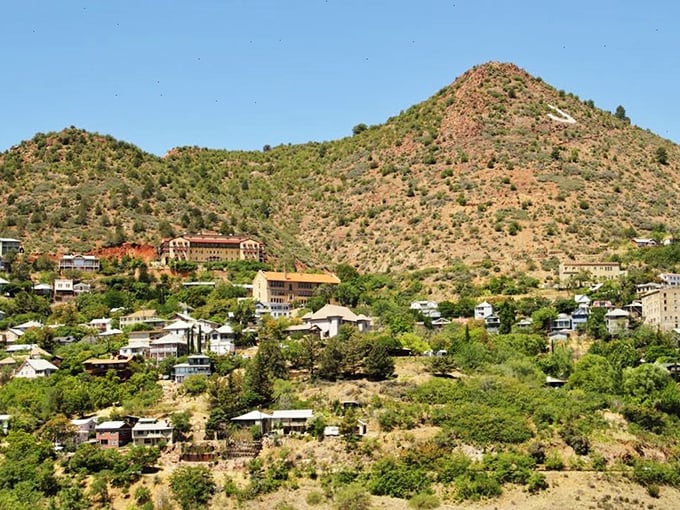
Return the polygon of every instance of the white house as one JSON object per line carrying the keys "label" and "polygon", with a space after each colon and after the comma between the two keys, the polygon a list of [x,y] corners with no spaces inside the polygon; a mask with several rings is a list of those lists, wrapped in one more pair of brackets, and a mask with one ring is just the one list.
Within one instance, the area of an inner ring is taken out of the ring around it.
{"label": "white house", "polygon": [[58,368],[47,360],[41,359],[27,358],[17,371],[14,377],[29,378],[33,378],[49,376],[50,375],[58,370]]}
{"label": "white house", "polygon": [[475,306],[474,313],[474,318],[478,320],[482,320],[493,314],[493,306],[486,301],[485,301]]}
{"label": "white house", "polygon": [[659,279],[661,279],[666,285],[671,286],[680,286],[680,274],[670,273],[663,273],[658,275]]}
{"label": "white house", "polygon": [[612,335],[616,335],[627,331],[629,326],[629,318],[630,314],[626,311],[618,308],[608,312],[605,316],[605,321],[608,333]]}
{"label": "white house", "polygon": [[232,327],[228,324],[224,324],[216,329],[212,330],[209,336],[209,350],[215,354],[222,355],[232,353],[235,351],[235,333]]}
{"label": "white house", "polygon": [[431,301],[415,301],[410,304],[410,310],[418,311],[425,317],[436,319],[442,316],[438,309],[438,303]]}
{"label": "white house", "polygon": [[95,417],[88,418],[76,419],[71,420],[71,424],[76,428],[76,434],[74,438],[74,443],[77,445],[88,441],[90,437],[94,435],[97,422]]}
{"label": "white house", "polygon": [[140,418],[136,424],[132,428],[132,441],[134,445],[143,446],[154,446],[160,443],[164,443],[168,444],[172,443],[172,435],[173,429],[171,425],[164,420],[158,420],[154,418]]}
{"label": "white house", "polygon": [[349,324],[355,327],[361,332],[365,332],[369,330],[372,322],[371,318],[365,316],[356,314],[346,307],[327,304],[316,312],[307,314],[301,318],[305,324],[316,325],[322,332],[322,336],[328,338],[337,336],[341,325],[345,324]]}

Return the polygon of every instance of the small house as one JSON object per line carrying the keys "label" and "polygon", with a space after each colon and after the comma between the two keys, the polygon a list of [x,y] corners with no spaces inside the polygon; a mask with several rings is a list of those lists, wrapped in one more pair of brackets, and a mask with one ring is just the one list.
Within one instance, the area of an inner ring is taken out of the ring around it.
{"label": "small house", "polygon": [[210,376],[212,371],[211,366],[211,360],[207,355],[199,354],[189,355],[186,363],[177,364],[173,366],[174,372],[174,379],[176,383],[182,383],[188,376],[197,375]]}
{"label": "small house", "polygon": [[493,306],[486,301],[485,301],[475,306],[474,311],[474,318],[478,320],[482,320],[489,316],[493,314]]}
{"label": "small house", "polygon": [[47,360],[41,359],[27,358],[16,372],[15,377],[26,378],[31,379],[41,377],[45,377],[50,375],[58,370],[58,368]]}
{"label": "small house", "polygon": [[132,374],[130,363],[131,358],[127,357],[116,357],[109,359],[99,359],[91,358],[83,362],[84,368],[87,373],[93,376],[105,376],[110,371],[114,371],[117,377],[122,380],[127,380]]}
{"label": "small house", "polygon": [[313,416],[313,411],[310,409],[301,409],[299,410],[277,410],[273,411],[271,420],[272,422],[272,428],[280,431],[284,434],[288,434],[294,432],[299,432],[301,433],[306,431],[308,422]]}
{"label": "small house", "polygon": [[127,422],[120,420],[116,421],[107,421],[95,426],[96,441],[102,448],[116,448],[121,447],[129,443],[132,437],[132,428]]}
{"label": "small house", "polygon": [[271,429],[271,422],[272,416],[258,410],[254,410],[244,414],[230,419],[232,422],[241,427],[247,428],[255,426],[259,427],[261,433],[264,434],[268,433]]}
{"label": "small house", "polygon": [[76,445],[81,444],[86,442],[95,435],[96,419],[93,417],[86,418],[76,419],[71,420],[71,424],[74,426],[76,433],[74,437],[74,442]]}
{"label": "small house", "polygon": [[626,311],[618,308],[608,312],[605,316],[606,327],[609,334],[616,335],[626,332],[629,326],[629,318],[630,314]]}
{"label": "small house", "polygon": [[134,445],[143,446],[156,446],[160,444],[168,444],[172,443],[173,428],[166,420],[158,420],[154,418],[140,418],[132,428],[132,441]]}

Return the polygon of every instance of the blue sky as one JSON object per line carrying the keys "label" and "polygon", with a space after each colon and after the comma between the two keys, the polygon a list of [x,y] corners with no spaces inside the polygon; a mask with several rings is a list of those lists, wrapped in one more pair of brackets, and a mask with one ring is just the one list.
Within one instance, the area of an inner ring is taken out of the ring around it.
{"label": "blue sky", "polygon": [[351,127],[359,123],[376,124],[425,99],[474,65],[494,60],[512,62],[556,87],[594,101],[598,107],[612,111],[621,103],[634,124],[680,143],[680,102],[676,96],[680,64],[680,31],[674,26],[680,18],[680,2],[613,0],[559,2],[482,0],[374,0],[116,0],[27,0],[4,3],[0,17],[0,52],[2,56],[0,152],[40,132],[57,131],[69,125],[114,136],[160,156],[173,147],[188,145],[225,149],[261,149],[263,145],[329,140],[351,135]]}

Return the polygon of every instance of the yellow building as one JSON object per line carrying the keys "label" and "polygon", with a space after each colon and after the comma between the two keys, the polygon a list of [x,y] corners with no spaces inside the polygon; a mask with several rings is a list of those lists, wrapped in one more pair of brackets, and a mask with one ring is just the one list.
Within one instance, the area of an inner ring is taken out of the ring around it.
{"label": "yellow building", "polygon": [[287,272],[281,272],[259,271],[253,281],[253,299],[269,306],[298,304],[304,305],[318,287],[325,285],[336,285],[340,284],[340,279],[333,274],[318,274]]}
{"label": "yellow building", "polygon": [[238,237],[208,234],[187,235],[163,241],[159,248],[160,259],[171,260],[185,260],[193,262],[210,262],[240,260],[254,260],[263,262],[265,258],[265,248],[263,243],[246,237]]}
{"label": "yellow building", "polygon": [[651,291],[641,296],[640,300],[642,304],[642,316],[645,325],[664,331],[670,331],[680,327],[680,287],[669,287]]}
{"label": "yellow building", "polygon": [[569,262],[560,264],[559,271],[559,275],[560,281],[564,283],[580,274],[588,274],[595,281],[616,279],[621,276],[625,275],[627,271],[621,270],[619,262],[590,263],[589,262]]}

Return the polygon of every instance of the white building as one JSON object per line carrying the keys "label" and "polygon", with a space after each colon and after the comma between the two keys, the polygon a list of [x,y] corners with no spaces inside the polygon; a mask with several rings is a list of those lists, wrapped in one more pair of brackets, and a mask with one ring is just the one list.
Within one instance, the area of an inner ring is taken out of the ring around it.
{"label": "white building", "polygon": [[337,335],[342,324],[349,324],[355,327],[361,332],[369,331],[372,323],[372,319],[361,314],[357,315],[348,308],[341,306],[328,304],[316,312],[307,314],[301,318],[305,324],[314,325],[320,328],[323,337],[329,338]]}
{"label": "white building", "polygon": [[438,309],[438,303],[431,301],[415,301],[410,304],[410,309],[415,311],[419,311],[423,317],[429,317],[427,318],[437,319],[441,317],[441,314]]}
{"label": "white building", "polygon": [[154,446],[160,443],[164,443],[168,444],[172,443],[172,434],[173,430],[171,425],[164,420],[158,420],[154,418],[140,418],[138,422],[132,427],[132,441],[134,445],[143,446]]}
{"label": "white building", "polygon": [[45,377],[50,375],[58,370],[58,368],[47,360],[41,359],[27,358],[17,371],[14,377],[27,378],[32,378]]}
{"label": "white building", "polygon": [[474,318],[478,320],[482,320],[493,314],[493,306],[486,301],[485,301],[475,306],[474,313]]}

